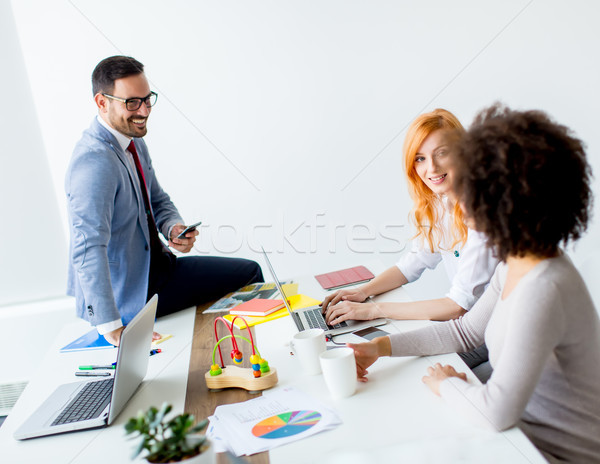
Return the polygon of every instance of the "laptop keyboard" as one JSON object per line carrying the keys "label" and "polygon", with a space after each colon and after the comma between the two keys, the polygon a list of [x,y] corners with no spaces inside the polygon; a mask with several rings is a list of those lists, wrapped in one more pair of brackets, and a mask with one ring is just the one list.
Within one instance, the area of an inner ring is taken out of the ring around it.
{"label": "laptop keyboard", "polygon": [[86,384],[76,397],[72,400],[60,414],[52,423],[52,426],[81,421],[98,417],[102,412],[110,401],[114,378]]}
{"label": "laptop keyboard", "polygon": [[342,323],[331,326],[331,325],[326,324],[325,320],[323,316],[320,308],[316,308],[312,310],[304,311],[305,316],[310,328],[320,328],[324,330],[335,329],[345,327],[348,325],[344,320]]}

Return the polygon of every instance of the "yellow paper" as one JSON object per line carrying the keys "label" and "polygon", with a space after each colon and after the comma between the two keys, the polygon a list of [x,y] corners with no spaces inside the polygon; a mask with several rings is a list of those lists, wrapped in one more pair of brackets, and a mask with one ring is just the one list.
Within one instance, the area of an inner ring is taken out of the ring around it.
{"label": "yellow paper", "polygon": [[288,298],[288,300],[290,296],[293,296],[298,294],[298,283],[290,283],[286,284],[283,284],[282,287],[283,291]]}
{"label": "yellow paper", "polygon": [[172,334],[161,334],[161,338],[152,342],[152,348],[156,348],[156,344],[157,345],[167,340],[173,336]]}
{"label": "yellow paper", "polygon": [[293,311],[304,308],[312,306],[318,305],[322,302],[311,297],[301,294],[295,294],[295,295],[288,297],[288,301]]}
{"label": "yellow paper", "polygon": [[[283,317],[290,315],[285,307],[266,316],[243,316],[250,327],[262,323],[277,319]],[[299,309],[320,304],[320,301],[302,294],[296,294],[288,297],[288,301],[293,311]],[[238,328],[242,329],[246,327],[243,320],[239,317],[233,322]],[[223,317],[231,323],[235,316],[228,314]],[[297,290],[297,284],[287,284],[291,286],[295,285]],[[286,295],[288,290],[284,288]]]}

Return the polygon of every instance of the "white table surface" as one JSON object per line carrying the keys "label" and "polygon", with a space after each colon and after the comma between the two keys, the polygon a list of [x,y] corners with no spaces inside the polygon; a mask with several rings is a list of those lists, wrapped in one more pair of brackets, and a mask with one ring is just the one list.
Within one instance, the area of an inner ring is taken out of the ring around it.
{"label": "white table surface", "polygon": [[[453,365],[458,371],[468,372],[469,382],[478,382],[456,354],[426,357],[382,358],[370,368],[369,382],[358,384],[357,392],[350,398],[335,401],[329,396],[322,375],[304,376],[297,360],[290,356],[288,343],[296,330],[291,318],[286,317],[255,327],[259,350],[278,371],[279,383],[275,388],[293,386],[335,407],[344,423],[335,429],[270,451],[271,462],[284,464],[319,462],[350,464],[383,461],[387,462],[536,463],[545,461],[520,430],[515,428],[502,433],[489,432],[470,424],[430,391],[421,381],[427,367],[437,362]],[[150,358],[148,373],[142,385],[112,426],[105,428],[20,441],[12,437],[13,432],[57,385],[78,379],[73,375],[79,364],[111,363],[116,357],[116,349],[60,354],[58,349],[89,329],[86,323],[80,322],[66,327],[46,353],[40,370],[30,383],[0,430],[0,462],[5,463],[112,463],[141,462],[129,460],[135,442],[125,439],[123,424],[139,410],[167,401],[173,404],[175,412],[182,412],[184,405],[194,322],[194,308],[157,320],[156,331],[175,335],[161,345],[163,352]],[[313,277],[298,278],[300,292],[321,300],[325,293]],[[430,323],[426,321],[395,321],[382,328],[390,332],[415,329]],[[411,301],[402,288],[381,296],[378,301]],[[349,334],[335,337],[338,342],[364,340]],[[370,263],[366,266],[376,273],[383,271],[378,263]]]}
{"label": "white table surface", "polygon": [[[334,401],[329,394],[322,375],[305,376],[297,359],[290,355],[289,341],[297,330],[291,318],[286,317],[254,327],[260,352],[278,372],[279,382],[275,389],[292,386],[334,407],[344,423],[337,428],[270,451],[271,463],[369,463],[384,462],[437,463],[443,462],[480,463],[542,463],[546,461],[518,428],[499,433],[484,430],[472,424],[456,413],[421,381],[427,367],[438,362],[454,366],[458,371],[467,373],[469,382],[480,383],[456,354],[421,357],[382,358],[369,368],[368,383],[358,383],[357,392],[349,398]],[[326,293],[311,275],[296,280],[299,284],[299,292],[321,300]],[[394,321],[381,328],[389,332],[413,330],[427,325],[430,321]],[[406,292],[402,287],[379,297],[375,301],[411,301]],[[352,334],[335,336],[335,342],[361,342],[366,341]],[[376,274],[383,270],[377,263],[366,265]]]}
{"label": "white table surface", "polygon": [[103,428],[20,441],[15,440],[12,435],[20,425],[58,385],[83,379],[73,375],[81,364],[107,364],[115,361],[117,350],[113,349],[60,353],[59,349],[91,328],[83,321],[72,324],[64,328],[51,346],[39,356],[44,357],[40,371],[36,373],[0,429],[0,461],[4,464],[45,463],[94,464],[144,462],[141,458],[131,462],[130,457],[136,442],[125,438],[123,425],[141,409],[146,409],[152,405],[159,407],[165,401],[172,404],[176,413],[182,412],[184,406],[194,323],[195,307],[158,319],[154,329],[159,333],[172,334],[172,338],[160,344],[162,352],[150,357],[147,375],[137,391],[113,424]]}

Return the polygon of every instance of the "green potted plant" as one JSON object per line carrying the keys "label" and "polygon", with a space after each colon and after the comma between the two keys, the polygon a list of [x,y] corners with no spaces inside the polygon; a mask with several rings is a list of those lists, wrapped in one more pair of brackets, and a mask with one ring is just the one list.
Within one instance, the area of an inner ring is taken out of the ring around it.
{"label": "green potted plant", "polygon": [[195,416],[186,413],[180,414],[167,420],[167,416],[173,408],[170,404],[164,403],[159,411],[156,407],[151,407],[146,411],[140,411],[137,416],[130,419],[125,425],[126,435],[136,433],[141,439],[133,454],[132,459],[138,456],[143,450],[147,451],[145,458],[149,463],[174,463],[183,462],[187,464],[214,463],[214,453],[207,438],[199,433],[209,423],[206,419],[194,426]]}

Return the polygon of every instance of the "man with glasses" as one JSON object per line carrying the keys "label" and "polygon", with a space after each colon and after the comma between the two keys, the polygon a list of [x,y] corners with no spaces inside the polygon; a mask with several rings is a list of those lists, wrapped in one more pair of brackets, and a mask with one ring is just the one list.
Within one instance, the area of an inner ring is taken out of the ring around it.
{"label": "man with glasses", "polygon": [[71,234],[68,294],[75,296],[77,316],[89,321],[109,342],[118,345],[122,329],[155,293],[159,295],[157,315],[161,316],[220,297],[249,283],[262,281],[262,273],[259,265],[253,261],[236,258],[190,256],[178,259],[158,237],[161,232],[171,248],[187,254],[192,248],[198,234],[195,229],[178,238],[186,226],[167,193],[160,187],[143,137],[147,134],[147,121],[158,95],[150,89],[142,64],[131,57],[115,56],[101,60],[92,73],[93,94],[98,113],[75,147],[65,181]]}

